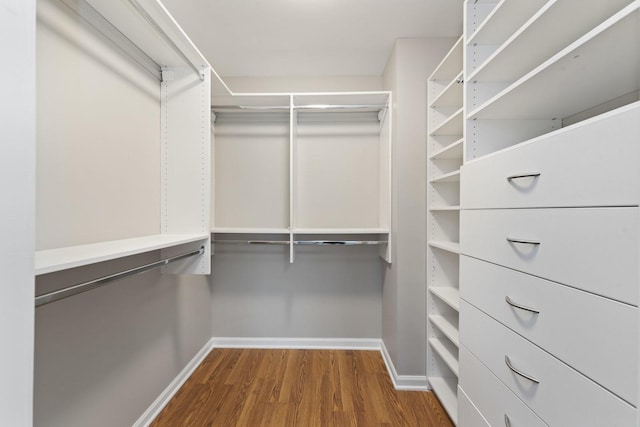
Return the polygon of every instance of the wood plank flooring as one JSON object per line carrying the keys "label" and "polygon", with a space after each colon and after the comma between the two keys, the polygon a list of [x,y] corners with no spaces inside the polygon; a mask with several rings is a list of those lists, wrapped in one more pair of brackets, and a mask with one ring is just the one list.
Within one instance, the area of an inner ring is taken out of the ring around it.
{"label": "wood plank flooring", "polygon": [[206,358],[151,425],[152,427],[203,426],[293,426],[297,427],[326,426],[385,426],[454,427],[432,392],[395,391],[379,351],[319,350],[214,349]]}

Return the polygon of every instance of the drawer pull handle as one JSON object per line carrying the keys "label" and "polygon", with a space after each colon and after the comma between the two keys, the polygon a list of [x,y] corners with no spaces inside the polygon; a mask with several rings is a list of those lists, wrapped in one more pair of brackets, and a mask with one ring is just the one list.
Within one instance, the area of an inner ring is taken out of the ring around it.
{"label": "drawer pull handle", "polygon": [[540,311],[533,308],[529,307],[513,302],[509,297],[510,296],[505,296],[505,301],[511,306],[519,309],[537,314],[541,313],[540,312]]}
{"label": "drawer pull handle", "polygon": [[511,427],[510,419],[509,418],[507,414],[505,414],[504,417],[505,427]]}
{"label": "drawer pull handle", "polygon": [[528,177],[536,178],[540,176],[542,174],[540,173],[529,173],[525,174],[521,174],[508,176],[506,180],[511,181],[515,179],[524,178],[530,178]]}
{"label": "drawer pull handle", "polygon": [[517,243],[535,245],[539,245],[542,243],[538,241],[519,239],[507,237],[506,240],[511,243]]}
{"label": "drawer pull handle", "polygon": [[509,358],[506,354],[505,357],[505,362],[509,369],[518,375],[528,380],[537,384],[541,383],[540,382],[539,380],[531,376],[526,374],[519,370],[513,367]]}

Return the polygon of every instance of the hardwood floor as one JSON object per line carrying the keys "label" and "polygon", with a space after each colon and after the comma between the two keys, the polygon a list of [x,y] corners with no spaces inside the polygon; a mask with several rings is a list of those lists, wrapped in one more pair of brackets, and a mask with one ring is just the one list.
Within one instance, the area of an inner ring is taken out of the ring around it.
{"label": "hardwood floor", "polygon": [[320,350],[214,349],[206,358],[151,425],[152,427],[203,426],[324,426],[391,426],[454,427],[432,392],[395,391],[380,354],[376,351]]}

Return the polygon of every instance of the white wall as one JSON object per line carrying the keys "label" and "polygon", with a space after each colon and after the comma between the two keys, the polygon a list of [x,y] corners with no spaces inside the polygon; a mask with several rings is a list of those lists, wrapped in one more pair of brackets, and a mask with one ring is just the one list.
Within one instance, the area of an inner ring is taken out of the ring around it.
{"label": "white wall", "polygon": [[0,273],[2,283],[0,287],[0,340],[2,347],[0,354],[0,416],[2,425],[28,427],[32,424],[33,364],[33,324],[34,302],[33,279],[35,168],[35,0],[0,0],[0,49],[5,59],[0,70],[2,85],[0,100],[1,134],[0,155],[0,193],[3,197],[0,231]]}
{"label": "white wall", "polygon": [[394,138],[393,229],[395,237],[394,263],[386,268],[383,277],[382,326],[384,342],[398,375],[403,376],[426,376],[426,288],[425,267],[426,245],[426,147],[427,135],[426,84],[427,78],[456,40],[447,37],[427,39],[397,39],[383,75],[385,89],[394,91]]}
{"label": "white wall", "polygon": [[[92,29],[58,0],[38,0],[37,79],[38,122],[37,127],[38,172],[37,179],[37,244],[40,249],[160,233],[160,83]],[[211,338],[211,288],[208,276],[172,276],[154,270],[35,309],[35,366],[33,419],[36,426],[78,426],[107,427],[132,425],[154,401],[184,367]],[[40,293],[120,271],[158,259],[159,253],[154,252],[101,264],[40,276],[36,280],[36,291]],[[33,320],[33,288],[28,306]],[[32,260],[33,247],[28,256]]]}

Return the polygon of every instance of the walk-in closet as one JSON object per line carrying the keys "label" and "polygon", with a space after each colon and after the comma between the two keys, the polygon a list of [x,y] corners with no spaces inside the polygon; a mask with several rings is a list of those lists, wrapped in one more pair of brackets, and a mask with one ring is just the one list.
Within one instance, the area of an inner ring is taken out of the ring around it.
{"label": "walk-in closet", "polygon": [[640,312],[640,0],[431,0],[294,2],[290,0],[235,2],[195,0],[0,0],[0,45],[4,53],[0,185],[4,198],[0,228],[0,340],[0,425],[20,427],[220,426],[599,427],[640,427]]}

